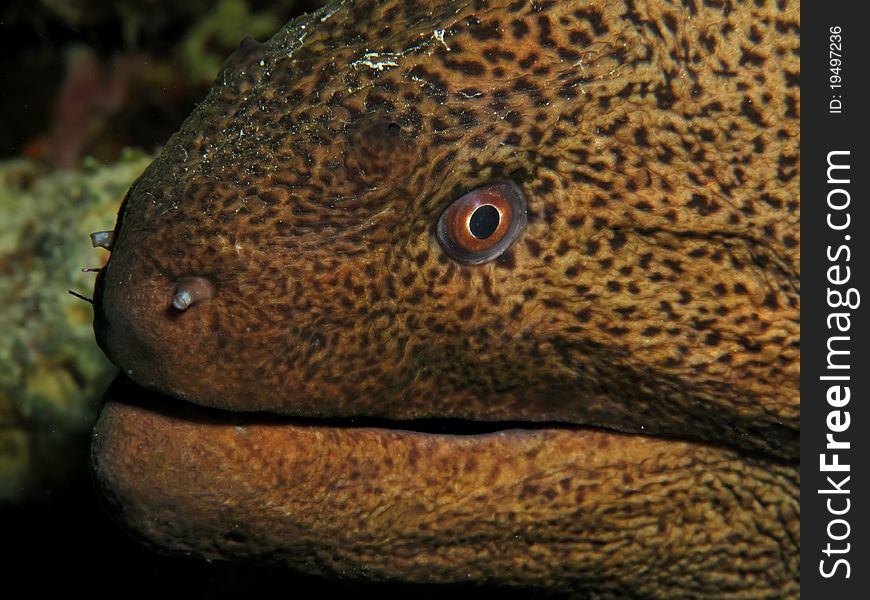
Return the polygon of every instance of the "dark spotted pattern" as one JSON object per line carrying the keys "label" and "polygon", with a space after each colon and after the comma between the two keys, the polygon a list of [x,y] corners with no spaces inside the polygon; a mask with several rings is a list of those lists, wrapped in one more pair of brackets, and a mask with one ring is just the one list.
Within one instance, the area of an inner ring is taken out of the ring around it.
{"label": "dark spotted pattern", "polygon": [[[257,397],[257,407],[295,414],[361,414],[566,420],[722,441],[797,457],[799,328],[798,119],[789,109],[798,104],[799,38],[788,24],[797,19],[797,6],[627,3],[414,4],[361,2],[297,20],[255,53],[247,42],[225,68],[215,89],[129,194],[102,298],[130,327],[109,336],[109,351],[136,379],[165,391],[212,405],[241,408]],[[530,222],[522,242],[494,264],[465,269],[449,261],[432,236],[437,214],[464,191],[501,178],[516,180],[529,199]],[[219,291],[210,307],[167,319],[163,286],[188,274],[209,277]]]}
{"label": "dark spotted pattern", "polygon": [[[339,2],[293,22],[257,50],[246,43],[227,64],[210,94],[129,193],[116,230],[114,251],[96,294],[98,338],[116,363],[147,387],[214,407],[314,416],[354,415],[562,421],[711,442],[796,462],[799,436],[799,7],[797,1],[506,1],[408,2]],[[496,260],[473,267],[458,265],[438,246],[433,229],[444,208],[466,191],[503,179],[518,183],[528,200],[530,220],[520,240]],[[173,281],[197,275],[214,282],[215,297],[178,314],[169,309]]]}

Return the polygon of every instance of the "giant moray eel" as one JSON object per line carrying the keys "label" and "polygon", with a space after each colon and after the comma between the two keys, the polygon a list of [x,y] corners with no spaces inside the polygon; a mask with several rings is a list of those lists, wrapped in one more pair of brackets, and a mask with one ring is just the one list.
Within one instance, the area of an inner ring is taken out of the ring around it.
{"label": "giant moray eel", "polygon": [[97,281],[95,329],[102,348],[135,383],[117,384],[95,430],[93,454],[98,481],[126,527],[155,547],[212,558],[247,558],[358,578],[529,585],[591,597],[779,597],[799,594],[799,5],[789,0],[659,2],[642,0],[401,2],[341,1],[292,22],[265,44],[245,40],[223,69],[214,88],[129,192],[113,235],[111,258]]}

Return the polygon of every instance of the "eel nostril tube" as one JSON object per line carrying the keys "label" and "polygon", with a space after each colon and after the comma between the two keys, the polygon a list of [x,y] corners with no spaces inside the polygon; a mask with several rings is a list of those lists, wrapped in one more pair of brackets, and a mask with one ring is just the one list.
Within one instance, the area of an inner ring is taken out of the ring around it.
{"label": "eel nostril tube", "polygon": [[93,247],[101,247],[111,252],[114,239],[114,231],[100,231],[89,234]]}
{"label": "eel nostril tube", "polygon": [[174,286],[172,302],[172,306],[179,311],[183,311],[189,308],[193,304],[212,297],[214,294],[214,285],[206,278],[199,276],[190,276],[179,279]]}

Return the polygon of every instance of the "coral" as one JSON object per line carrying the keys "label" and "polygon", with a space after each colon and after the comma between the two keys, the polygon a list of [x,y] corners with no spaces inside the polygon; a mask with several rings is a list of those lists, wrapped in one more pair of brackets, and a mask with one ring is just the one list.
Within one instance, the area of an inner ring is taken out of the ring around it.
{"label": "coral", "polygon": [[93,284],[94,273],[81,272],[83,267],[101,267],[108,253],[91,247],[87,232],[113,228],[118,206],[131,182],[142,172],[152,158],[140,152],[125,151],[117,163],[106,166],[87,159],[81,171],[50,171],[32,161],[16,160],[0,163],[0,297],[4,298],[0,316],[0,386],[0,502],[19,502],[30,496],[46,482],[62,478],[70,444],[83,442],[96,416],[97,401],[115,371],[95,344],[91,326],[92,310],[88,303],[68,293],[70,289],[89,297]]}

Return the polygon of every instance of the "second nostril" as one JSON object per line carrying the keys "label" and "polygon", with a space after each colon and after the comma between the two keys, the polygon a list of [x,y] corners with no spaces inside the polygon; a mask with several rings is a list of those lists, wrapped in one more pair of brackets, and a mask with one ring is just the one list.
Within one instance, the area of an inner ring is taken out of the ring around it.
{"label": "second nostril", "polygon": [[173,289],[172,307],[180,311],[184,311],[194,304],[213,297],[214,293],[214,285],[206,278],[199,276],[190,276],[179,279],[176,283]]}
{"label": "second nostril", "polygon": [[114,231],[100,231],[89,234],[93,247],[100,247],[105,249],[111,251],[114,243]]}

